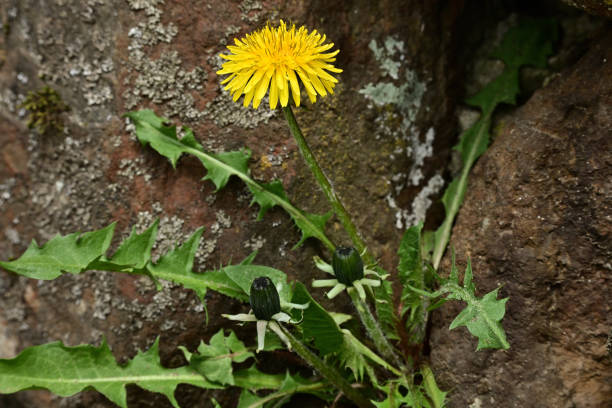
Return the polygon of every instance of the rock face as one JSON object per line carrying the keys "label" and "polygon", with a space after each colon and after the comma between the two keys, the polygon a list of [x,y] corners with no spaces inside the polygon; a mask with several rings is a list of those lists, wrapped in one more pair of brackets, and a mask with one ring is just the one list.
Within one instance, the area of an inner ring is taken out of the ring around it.
{"label": "rock face", "polygon": [[567,4],[584,10],[591,14],[596,15],[612,18],[612,3],[608,0],[562,0]]}
{"label": "rock face", "polygon": [[[612,359],[606,350],[606,342],[612,326],[612,273],[611,269],[612,189],[612,31],[608,31],[572,69],[564,72],[539,91],[506,122],[490,148],[474,167],[464,205],[453,230],[452,244],[459,259],[470,258],[481,295],[503,284],[499,296],[510,296],[504,324],[511,347],[508,351],[475,351],[476,342],[463,329],[449,332],[447,328],[459,309],[449,307],[433,314],[434,325],[431,338],[432,362],[443,388],[453,390],[449,407],[513,406],[528,407],[610,407],[612,392]],[[449,258],[442,266],[448,270]]]}
{"label": "rock face", "polygon": [[[3,28],[0,40],[0,253],[3,260],[21,254],[32,238],[42,244],[54,235],[95,229],[117,220],[116,236],[126,238],[133,225],[140,231],[160,217],[160,234],[154,252],[158,255],[189,236],[200,225],[206,228],[196,261],[199,271],[238,261],[258,248],[257,262],[286,271],[292,279],[310,280],[317,273],[312,262],[312,254],[328,255],[310,241],[303,250],[290,251],[300,236],[288,216],[279,210],[271,210],[260,223],[256,221],[257,208],[249,208],[250,197],[241,182],[233,181],[219,193],[211,183],[200,181],[205,172],[195,159],[182,158],[176,171],[152,150],[144,148],[131,136],[122,113],[148,107],[178,123],[192,127],[200,143],[213,152],[248,147],[253,150],[252,173],[260,182],[280,178],[293,202],[308,211],[322,213],[329,209],[298,154],[281,115],[262,106],[259,110],[245,109],[222,91],[216,73],[222,60],[217,56],[232,39],[281,18],[323,32],[341,50],[337,65],[345,70],[335,94],[295,113],[312,147],[364,232],[365,238],[387,267],[391,268],[399,236],[407,225],[419,221],[443,185],[442,173],[454,135],[454,73],[447,62],[452,54],[451,39],[460,10],[455,2],[405,0],[373,2],[366,0],[336,2],[277,0],[189,1],[137,0],[4,0],[0,9]],[[168,284],[158,293],[147,280],[131,276],[93,271],[48,282],[22,279],[0,270],[0,358],[12,357],[25,347],[61,339],[67,344],[97,343],[105,336],[117,358],[123,361],[161,336],[161,353],[165,365],[183,364],[177,345],[192,348],[229,324],[218,315],[243,311],[245,307],[213,293],[208,297],[209,325],[205,326],[205,310],[193,293]],[[71,110],[63,116],[64,133],[42,135],[25,127],[27,113],[19,107],[28,93],[46,85],[56,90]],[[63,399],[38,391],[0,397],[1,406],[89,407],[112,406],[94,391]],[[183,406],[208,406],[211,393],[184,387],[176,395]],[[134,389],[130,394],[130,406],[169,406],[166,400]],[[327,229],[336,242],[346,242],[334,220]],[[223,407],[232,407],[236,395],[215,395]],[[253,337],[252,327],[241,330],[244,339]]]}

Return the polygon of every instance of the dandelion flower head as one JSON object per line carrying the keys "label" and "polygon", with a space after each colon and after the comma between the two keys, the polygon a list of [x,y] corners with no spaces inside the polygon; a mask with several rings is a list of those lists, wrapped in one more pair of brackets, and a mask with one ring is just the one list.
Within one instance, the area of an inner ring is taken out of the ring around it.
{"label": "dandelion flower head", "polygon": [[217,74],[222,75],[230,74],[222,81],[233,97],[234,102],[244,95],[244,107],[248,106],[252,101],[253,108],[257,108],[270,88],[269,100],[270,108],[275,109],[278,103],[283,107],[287,106],[291,94],[296,106],[300,106],[300,88],[298,77],[301,81],[311,102],[315,102],[317,95],[325,96],[332,93],[337,81],[330,73],[339,73],[343,71],[331,65],[339,51],[325,52],[333,48],[333,43],[325,43],[326,37],[315,30],[310,32],[303,26],[298,29],[293,24],[289,29],[281,19],[279,27],[275,28],[268,24],[265,28],[246,35],[243,39],[234,39],[235,45],[227,46],[231,54],[220,56],[226,60]]}

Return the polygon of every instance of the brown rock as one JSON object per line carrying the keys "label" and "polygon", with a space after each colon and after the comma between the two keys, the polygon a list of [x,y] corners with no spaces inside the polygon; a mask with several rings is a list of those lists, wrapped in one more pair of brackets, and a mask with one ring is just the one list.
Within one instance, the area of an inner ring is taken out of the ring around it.
{"label": "brown rock", "polygon": [[562,0],[567,4],[584,10],[590,14],[597,15],[610,18],[612,17],[612,3],[608,0]]}
{"label": "brown rock", "polygon": [[[471,258],[477,286],[481,295],[501,285],[500,297],[510,296],[503,324],[512,348],[507,351],[475,351],[476,342],[463,328],[448,332],[448,326],[459,310],[459,305],[443,308],[432,316],[434,323],[431,337],[432,363],[443,388],[451,390],[449,407],[486,406],[513,407],[609,407],[612,401],[612,361],[606,353],[606,340],[612,324],[611,240],[612,219],[612,31],[608,31],[576,65],[562,74],[537,93],[506,122],[490,148],[475,166],[463,207],[455,225],[451,244],[459,259]],[[448,257],[442,267],[448,271]]]}

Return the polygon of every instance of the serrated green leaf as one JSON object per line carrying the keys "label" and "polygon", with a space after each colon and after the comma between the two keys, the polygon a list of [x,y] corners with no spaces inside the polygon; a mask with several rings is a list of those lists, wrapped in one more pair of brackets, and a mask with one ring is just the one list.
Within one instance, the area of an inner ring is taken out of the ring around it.
{"label": "serrated green leaf", "polygon": [[[260,398],[245,389],[241,394],[237,408],[257,408],[265,406],[280,407],[288,400],[290,396],[296,393],[309,393],[321,397],[325,396],[325,388],[327,384],[319,382],[313,382],[303,379],[299,375],[293,376],[287,372],[284,377],[277,391]],[[274,405],[267,405],[274,401]]]}
{"label": "serrated green leaf", "polygon": [[262,405],[265,401],[258,405],[261,398],[247,390],[243,389],[240,395],[238,404],[237,408],[252,408],[257,407]]}
{"label": "serrated green leaf", "polygon": [[418,280],[420,275],[422,275],[422,269],[420,253],[420,237],[423,224],[422,222],[406,230],[403,236],[398,249],[399,262],[398,269],[398,275],[401,283],[403,284],[410,281]]}
{"label": "serrated green leaf", "polygon": [[373,367],[370,363],[372,362],[396,374],[401,373],[367,347],[361,342],[349,331],[345,329],[342,330],[344,341],[342,346],[338,351],[338,357],[343,366],[350,369],[358,382],[362,382],[365,373],[367,373],[373,383],[377,385],[377,378]]}
{"label": "serrated green leaf", "polygon": [[447,299],[455,299],[463,301],[467,303],[466,308],[458,314],[449,327],[451,330],[461,326],[466,326],[472,335],[478,338],[477,350],[486,348],[507,349],[510,347],[503,329],[501,322],[505,313],[505,305],[509,298],[497,299],[498,288],[488,293],[481,299],[477,298],[475,294],[475,288],[472,282],[472,275],[471,266],[468,260],[464,281],[468,285],[463,287],[456,283],[456,279],[449,279],[447,283],[442,286],[439,291],[448,293]]}
{"label": "serrated green leaf", "polygon": [[246,184],[253,195],[253,202],[258,203],[260,207],[258,219],[262,217],[268,209],[276,205],[280,206],[287,212],[302,231],[303,239],[310,237],[318,239],[330,249],[334,251],[335,247],[326,236],[320,222],[316,223],[304,213],[296,208],[289,202],[279,181],[275,181],[261,185],[253,180],[248,173],[248,160],[251,151],[246,150],[213,154],[205,152],[202,147],[196,140],[191,129],[182,127],[184,135],[180,140],[177,136],[176,127],[166,125],[167,120],[157,116],[150,110],[143,110],[130,112],[125,115],[133,121],[136,129],[136,135],[143,145],[149,145],[160,154],[170,160],[174,167],[180,156],[185,153],[193,155],[199,159],[206,168],[208,173],[205,179],[210,179],[219,191],[224,186],[232,175],[239,177]]}
{"label": "serrated green leaf", "polygon": [[557,34],[557,25],[553,20],[533,19],[524,19],[516,26],[508,30],[498,48],[493,52],[493,56],[503,60],[506,66],[502,74],[489,83],[478,93],[466,101],[470,104],[481,107],[482,115],[475,125],[462,134],[459,144],[454,148],[460,152],[463,162],[463,166],[460,176],[453,180],[445,192],[442,200],[445,208],[446,216],[444,221],[435,233],[432,259],[433,267],[437,269],[448,244],[453,223],[461,205],[467,188],[469,172],[475,162],[487,149],[490,137],[489,132],[492,114],[499,103],[505,103],[514,104],[516,97],[520,92],[519,83],[519,70],[521,66],[530,65],[542,68],[546,67],[546,59],[552,52],[552,44]]}
{"label": "serrated green leaf", "polygon": [[180,140],[177,135],[176,126],[168,126],[169,120],[162,117],[158,117],[152,110],[147,109],[139,111],[129,112],[123,116],[130,118],[135,127],[137,136],[142,145],[149,145],[161,155],[168,158],[174,168],[178,160],[183,153],[188,153],[190,147],[201,151],[202,147],[196,140],[190,128],[183,128],[185,134]]}
{"label": "serrated green leaf", "polygon": [[187,241],[177,248],[161,257],[156,264],[150,264],[146,267],[153,277],[167,280],[175,282],[195,291],[200,300],[204,303],[204,297],[206,293],[207,286],[202,278],[205,274],[195,274],[192,270],[195,255],[204,229],[200,226],[191,236]]}
{"label": "serrated green leaf", "polygon": [[[254,186],[248,186],[253,196],[251,204],[257,203],[260,208],[257,219],[260,221],[268,210],[277,205],[282,201],[289,201],[282,185],[277,179],[269,183],[265,183],[261,185],[261,189]],[[321,215],[299,211],[296,213],[288,211],[289,214],[302,233],[301,240],[291,249],[296,249],[304,243],[306,239],[313,237],[319,239],[321,231],[324,231],[327,222],[334,212],[330,211]]]}
{"label": "serrated green leaf", "polygon": [[[249,173],[248,162],[251,156],[251,151],[247,149],[242,149],[244,150],[236,151],[224,152],[216,154],[209,154],[218,161],[222,162],[239,172],[247,174]],[[207,175],[202,179],[212,181],[216,187],[216,191],[218,191],[226,185],[230,177],[233,173],[226,170],[226,168],[217,166],[215,162],[204,157],[200,158],[207,170]]]}
{"label": "serrated green leaf", "polygon": [[[371,401],[378,408],[397,408],[401,407],[420,408],[433,408],[429,402],[423,395],[420,389],[415,387],[393,381],[388,383],[383,387],[378,387],[386,393],[386,398],[382,401]],[[403,393],[400,392],[400,384],[403,388]]]}
{"label": "serrated green leaf", "polygon": [[[380,286],[372,288],[373,289],[376,313],[378,317],[379,322],[388,338],[392,340],[398,340],[399,336],[397,332],[397,317],[394,312],[392,283],[388,280],[382,280]],[[380,276],[387,273],[378,267],[377,269]]]}
{"label": "serrated green leaf", "polygon": [[[297,282],[294,287],[292,303],[302,304],[309,303],[309,307],[303,311],[303,319],[300,325],[302,329],[303,335],[306,340],[314,340],[314,344],[321,354],[324,355],[335,352],[342,346],[343,340],[343,335],[331,315],[311,297],[303,283]],[[298,314],[294,317],[299,318]]]}
{"label": "serrated green leaf", "polygon": [[261,220],[267,211],[277,205],[278,205],[279,199],[282,200],[288,201],[283,185],[279,180],[273,180],[272,182],[260,184],[260,189],[253,185],[248,185],[249,190],[253,195],[250,205],[258,204],[260,208],[258,213],[257,220]]}
{"label": "serrated green leaf", "polygon": [[443,408],[445,403],[446,396],[448,393],[441,390],[438,386],[433,373],[431,369],[428,365],[421,366],[421,372],[423,379],[423,387],[427,395],[433,404],[433,408]]}
{"label": "serrated green leaf", "polygon": [[88,269],[129,272],[127,273],[141,273],[151,258],[151,251],[156,238],[159,221],[158,218],[153,224],[142,233],[138,234],[134,227],[128,239],[124,240],[109,260],[104,256],[88,265]]}
{"label": "serrated green leaf", "polygon": [[108,249],[114,232],[115,222],[102,229],[81,234],[75,233],[64,236],[57,236],[47,242],[44,246],[40,247],[33,241],[23,255],[16,260],[7,262],[0,262],[0,266],[7,270],[30,278],[46,280],[55,279],[64,272],[77,274],[87,269],[90,264],[102,256]]}
{"label": "serrated green leaf", "polygon": [[[519,78],[519,74],[518,70],[505,70],[500,75],[490,82],[481,90],[476,94],[465,101],[470,105],[480,107],[483,113],[483,117],[488,117],[493,110],[498,104],[503,103],[514,105],[516,102],[516,96],[520,93]],[[461,137],[463,139],[469,136],[472,128]]]}
{"label": "serrated green leaf", "polygon": [[291,249],[296,249],[304,243],[306,239],[313,237],[313,238],[317,238],[317,234],[324,229],[327,222],[331,217],[334,212],[330,211],[326,213],[321,215],[310,213],[302,212],[303,217],[299,218],[297,217],[293,219],[295,223],[301,231],[302,235],[299,242]]}
{"label": "serrated green leaf", "polygon": [[208,344],[201,342],[198,348],[198,354],[193,354],[189,355],[189,362],[191,367],[204,376],[210,381],[214,383],[234,385],[235,383],[232,366],[232,362],[240,363],[253,356],[253,355],[237,337],[232,331],[226,338],[222,329],[213,336]]}
{"label": "serrated green leaf", "polygon": [[147,390],[164,394],[170,401],[174,407],[180,407],[173,396],[177,384],[189,384],[204,388],[221,388],[210,383],[189,366],[170,369],[161,366],[158,351],[158,340],[147,352],[137,354],[126,366],[118,365],[106,343],[98,347],[83,345],[69,348],[58,342],[27,348],[13,359],[0,359],[0,393],[11,393],[30,388],[44,388],[60,396],[70,396],[90,387],[102,393],[110,400],[121,407],[127,407],[125,385],[135,384]]}
{"label": "serrated green leaf", "polygon": [[553,54],[553,43],[557,40],[558,25],[556,21],[552,19],[542,19],[523,17],[516,26],[510,28],[504,36],[499,46],[493,51],[492,56],[502,60],[508,66],[514,68],[518,68],[524,65],[528,65],[540,68],[546,68],[547,64],[547,57]]}
{"label": "serrated green leaf", "polygon": [[255,391],[265,389],[276,389],[280,388],[285,378],[285,376],[281,374],[270,374],[264,373],[257,369],[255,365],[252,365],[251,367],[234,372],[234,377],[235,385],[248,390]]}
{"label": "serrated green leaf", "polygon": [[267,277],[271,279],[278,291],[281,301],[289,302],[291,298],[291,288],[287,282],[287,277],[285,273],[279,270],[270,267],[258,265],[230,265],[221,269],[226,275],[236,286],[240,287],[243,293],[248,298],[253,280],[259,277]]}

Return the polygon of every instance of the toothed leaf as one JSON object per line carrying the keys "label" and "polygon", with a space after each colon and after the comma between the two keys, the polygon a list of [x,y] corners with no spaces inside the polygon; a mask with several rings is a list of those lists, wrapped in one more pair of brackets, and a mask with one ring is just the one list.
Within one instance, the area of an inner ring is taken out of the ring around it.
{"label": "toothed leaf", "polygon": [[236,151],[224,152],[216,154],[209,154],[216,160],[225,164],[235,171],[228,170],[226,167],[217,166],[217,162],[211,160],[204,156],[200,158],[207,170],[207,175],[202,179],[212,181],[215,185],[217,191],[225,187],[230,177],[237,172],[245,174],[249,174],[248,163],[251,156],[251,151],[247,149],[242,149],[244,150]]}
{"label": "toothed leaf", "polygon": [[0,262],[0,266],[7,270],[30,278],[46,280],[55,279],[64,272],[77,274],[87,269],[91,263],[102,256],[108,249],[114,232],[115,222],[102,229],[81,234],[75,233],[64,236],[56,236],[40,248],[34,240],[22,256],[15,260],[6,262]]}
{"label": "toothed leaf", "polygon": [[297,281],[294,288],[292,303],[302,304],[309,303],[309,307],[302,311],[294,311],[294,318],[299,319],[303,311],[303,319],[301,325],[304,337],[307,341],[313,339],[315,347],[320,351],[321,355],[324,355],[338,351],[343,342],[343,335],[338,326],[331,315],[312,298],[303,284]]}
{"label": "toothed leaf", "polygon": [[251,152],[247,149],[238,151],[213,154],[205,152],[202,147],[195,139],[192,130],[186,127],[182,128],[184,135],[181,139],[177,137],[176,126],[168,126],[166,119],[156,116],[152,110],[131,111],[125,115],[131,119],[136,129],[136,135],[143,145],[149,145],[160,154],[170,160],[173,167],[184,152],[196,156],[203,164],[208,172],[205,178],[212,181],[218,190],[224,187],[231,176],[235,175],[245,182],[253,195],[252,203],[257,203],[260,207],[258,215],[259,220],[271,208],[278,205],[287,211],[298,227],[302,232],[302,238],[300,243],[308,237],[313,237],[320,240],[330,249],[334,250],[334,244],[325,236],[323,218],[328,219],[327,214],[319,216],[304,213],[293,206],[289,201],[280,182],[276,180],[262,185],[256,182],[249,176],[248,161]]}
{"label": "toothed leaf", "polygon": [[524,65],[528,65],[540,68],[546,68],[548,56],[552,55],[553,51],[553,43],[557,40],[558,25],[556,21],[552,19],[540,19],[523,17],[516,26],[510,28],[504,36],[499,46],[493,51],[492,56],[502,60],[508,66],[517,68]]}
{"label": "toothed leaf", "polygon": [[254,364],[251,367],[234,372],[234,380],[236,386],[249,390],[278,389],[281,385],[284,379],[283,374],[269,374],[259,371]]}
{"label": "toothed leaf", "polygon": [[279,180],[274,180],[269,183],[263,183],[258,186],[252,185],[248,185],[249,189],[253,195],[250,205],[255,203],[259,205],[259,210],[257,220],[261,220],[267,211],[277,205],[279,205],[279,200],[288,201],[283,185]]}
{"label": "toothed leaf", "polygon": [[499,288],[495,289],[479,299],[475,294],[475,288],[472,282],[472,272],[471,265],[468,260],[468,264],[464,278],[464,287],[460,286],[456,274],[451,275],[451,277],[439,290],[439,292],[448,292],[447,298],[464,301],[468,304],[465,309],[459,313],[450,325],[451,330],[461,326],[466,326],[472,335],[478,338],[477,350],[487,348],[504,349],[508,349],[510,346],[506,338],[501,322],[505,313],[505,305],[509,298],[501,299],[497,299],[497,295]]}
{"label": "toothed leaf", "polygon": [[499,47],[493,52],[493,56],[502,60],[506,65],[504,71],[475,95],[467,100],[469,104],[480,107],[482,111],[482,116],[472,127],[463,133],[458,144],[455,148],[461,155],[463,163],[461,174],[451,182],[444,194],[442,201],[444,205],[446,216],[442,224],[435,233],[435,239],[433,251],[433,266],[437,269],[448,243],[455,218],[463,201],[467,187],[469,172],[476,161],[488,148],[490,136],[489,131],[492,115],[496,107],[501,103],[514,104],[517,96],[520,92],[519,81],[519,70],[521,66],[528,65],[542,68],[546,67],[546,59],[552,52],[552,46],[557,34],[557,23],[551,20],[537,19],[524,19],[506,33]]}
{"label": "toothed leaf", "polygon": [[125,386],[129,384],[135,384],[147,390],[164,394],[176,408],[180,407],[173,395],[178,384],[189,384],[204,388],[222,388],[207,381],[198,373],[190,367],[166,368],[161,365],[158,352],[158,340],[149,350],[138,354],[126,366],[119,366],[105,342],[99,347],[87,345],[68,347],[58,342],[28,348],[12,359],[0,359],[0,393],[12,393],[29,388],[44,388],[60,396],[70,396],[90,387],[96,389],[120,407],[127,407]]}
{"label": "toothed leaf", "polygon": [[160,154],[168,159],[175,169],[178,160],[183,153],[187,153],[191,149],[201,150],[202,146],[196,141],[192,131],[188,128],[183,128],[184,136],[179,139],[177,135],[176,126],[168,125],[169,120],[165,118],[157,116],[152,110],[147,109],[138,111],[125,113],[126,117],[130,118],[135,127],[138,140],[144,145],[149,145]]}
{"label": "toothed leaf", "polygon": [[202,278],[205,274],[195,274],[192,270],[195,255],[204,229],[200,227],[193,233],[189,239],[180,246],[162,256],[157,263],[148,265],[147,269],[153,277],[171,281],[178,283],[189,289],[194,290],[203,303],[207,287]]}
{"label": "toothed leaf", "polygon": [[202,341],[197,350],[197,354],[186,354],[191,367],[212,382],[222,384],[235,385],[232,363],[240,363],[253,356],[253,353],[249,352],[243,343],[236,336],[232,331],[226,338],[222,329],[210,339],[209,345]]}
{"label": "toothed leaf", "polygon": [[151,250],[155,242],[159,221],[158,219],[153,224],[142,233],[138,234],[134,227],[128,239],[123,241],[110,259],[103,256],[98,260],[89,265],[88,268],[99,270],[111,270],[129,272],[141,272],[145,267],[151,258]]}
{"label": "toothed leaf", "polygon": [[300,241],[291,249],[295,249],[301,246],[305,241],[307,239],[312,237],[317,238],[320,231],[323,231],[327,222],[331,217],[333,213],[330,211],[326,213],[319,215],[318,214],[302,212],[303,217],[292,217],[302,234]]}
{"label": "toothed leaf", "polygon": [[[399,336],[397,332],[397,318],[394,312],[393,299],[393,291],[391,282],[387,279],[381,281],[381,286],[373,288],[376,313],[382,327],[387,335],[387,337],[393,340],[398,340]],[[377,272],[381,275],[386,275],[387,273],[379,267],[377,267]]]}

